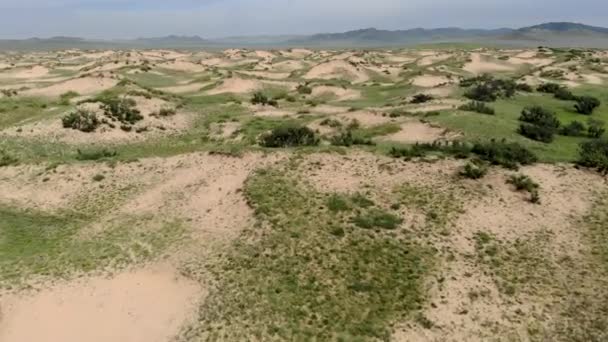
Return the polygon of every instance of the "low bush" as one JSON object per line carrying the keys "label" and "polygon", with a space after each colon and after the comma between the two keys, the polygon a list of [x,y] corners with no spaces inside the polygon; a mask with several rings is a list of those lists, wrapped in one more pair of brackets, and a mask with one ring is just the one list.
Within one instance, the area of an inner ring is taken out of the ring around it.
{"label": "low bush", "polygon": [[418,94],[414,96],[410,102],[410,103],[415,104],[419,104],[428,102],[433,100],[434,99],[433,96],[426,94]]}
{"label": "low bush", "polygon": [[0,150],[0,167],[3,167],[17,164],[18,163],[18,159],[7,153],[6,151]]}
{"label": "low bush", "polygon": [[355,145],[374,145],[374,142],[370,139],[357,136],[353,134],[351,130],[346,130],[335,136],[331,140],[331,144],[335,146],[342,146],[349,147]]}
{"label": "low bush", "polygon": [[580,157],[577,164],[587,167],[594,168],[603,173],[608,174],[608,139],[594,139],[589,141],[581,143],[579,149]]}
{"label": "low bush", "polygon": [[465,178],[474,179],[474,180],[483,178],[488,172],[488,168],[487,164],[483,161],[479,160],[475,160],[466,164],[460,172],[460,175]]}
{"label": "low bush", "polygon": [[91,179],[96,182],[100,182],[105,179],[105,176],[101,174],[97,174]]}
{"label": "low bush", "polygon": [[343,127],[342,126],[343,124],[339,120],[327,118],[318,123],[322,126],[327,126],[333,128]]}
{"label": "low bush", "polygon": [[525,175],[512,175],[507,181],[508,184],[514,185],[517,191],[526,191],[531,195],[530,200],[533,203],[539,203],[540,201],[539,190],[540,186],[529,177]]}
{"label": "low bush", "polygon": [[579,98],[578,97],[574,95],[571,91],[564,87],[562,87],[555,91],[554,96],[556,98],[561,100],[570,101],[575,101]]}
{"label": "low bush", "polygon": [[77,130],[84,132],[93,132],[101,124],[95,113],[81,109],[77,110],[69,113],[62,118],[62,124],[64,128],[69,128]]}
{"label": "low bush", "polygon": [[397,228],[404,220],[395,215],[376,208],[372,208],[365,212],[358,215],[353,218],[353,223],[357,226],[361,228],[368,229],[380,228],[389,230],[393,230]]}
{"label": "low bush", "polygon": [[117,151],[104,148],[100,149],[89,149],[85,150],[79,149],[77,151],[76,159],[83,161],[90,161],[103,159],[107,158],[111,158],[117,156]]}
{"label": "low bush", "polygon": [[162,107],[155,115],[155,116],[160,117],[167,117],[172,116],[176,114],[176,109],[168,107]]}
{"label": "low bush", "polygon": [[581,96],[576,99],[576,101],[575,108],[578,113],[586,115],[591,115],[596,108],[600,106],[601,102],[596,98],[588,96]]}
{"label": "low bush", "polygon": [[[509,98],[513,96],[517,89],[517,84],[512,80],[495,79],[490,76],[487,75],[472,79],[473,81],[468,80],[464,83],[474,86],[466,92],[464,96],[472,100],[486,102],[495,102],[499,97]],[[463,83],[461,80],[461,86]]]}
{"label": "low bush", "polygon": [[493,115],[495,114],[495,110],[491,107],[482,102],[474,101],[473,101],[459,107],[460,110],[467,111],[475,112],[483,114]]}
{"label": "low bush", "polygon": [[553,83],[543,83],[537,87],[537,91],[544,93],[547,93],[554,94],[564,87],[559,84]]}
{"label": "low bush", "polygon": [[59,103],[60,105],[64,105],[66,106],[70,104],[70,100],[74,98],[79,96],[79,94],[77,92],[73,91],[69,91],[60,95],[60,99]]}
{"label": "low bush", "polygon": [[299,94],[307,95],[311,94],[313,90],[312,89],[308,84],[301,84],[297,86],[297,89],[296,89]]}
{"label": "low bush", "polygon": [[584,124],[578,121],[573,121],[567,125],[560,128],[559,133],[560,134],[566,136],[583,136],[587,133],[587,129]]}
{"label": "low bush", "polygon": [[516,90],[519,91],[530,93],[534,91],[533,87],[526,83],[517,83],[516,86]]}
{"label": "low bush", "polygon": [[606,130],[605,128],[605,124],[603,121],[594,119],[589,119],[587,123],[588,125],[587,133],[590,138],[598,138],[602,137]]}
{"label": "low bush", "polygon": [[307,146],[312,146],[317,145],[319,141],[314,132],[309,128],[304,126],[290,125],[285,125],[276,128],[261,137],[260,142],[261,146],[273,148],[284,147]]}
{"label": "low bush", "polygon": [[523,110],[519,119],[522,123],[518,129],[518,133],[530,139],[546,143],[549,143],[553,141],[554,135],[558,130],[560,126],[560,123],[554,113],[539,106],[531,106],[533,107],[528,107]]}
{"label": "low bush", "polygon": [[132,125],[139,121],[143,119],[143,117],[140,112],[140,111],[135,108],[136,103],[133,99],[121,98],[115,98],[111,97],[102,100],[102,108],[104,111],[104,115],[114,121],[118,121],[125,125]]}

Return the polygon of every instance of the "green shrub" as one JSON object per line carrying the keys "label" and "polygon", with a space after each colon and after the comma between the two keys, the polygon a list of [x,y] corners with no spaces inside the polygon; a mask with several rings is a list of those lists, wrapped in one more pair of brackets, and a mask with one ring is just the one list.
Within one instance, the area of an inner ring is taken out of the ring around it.
{"label": "green shrub", "polygon": [[533,107],[528,107],[523,110],[519,119],[522,123],[517,132],[528,138],[538,141],[548,143],[553,141],[553,137],[559,128],[560,127],[560,123],[554,113],[539,106],[531,106]]}
{"label": "green shrub", "polygon": [[575,101],[579,98],[578,97],[574,95],[571,91],[564,87],[560,87],[559,89],[555,91],[554,96],[556,98],[561,100],[570,101]]}
{"label": "green shrub", "polygon": [[350,209],[348,202],[341,196],[334,194],[328,198],[327,202],[327,206],[330,211],[337,212],[342,211],[346,211]]}
{"label": "green shrub", "polygon": [[494,165],[499,165],[511,169],[516,169],[520,165],[529,165],[534,163],[537,161],[537,157],[529,150],[517,143],[509,143],[504,140],[500,141],[492,140],[488,142],[479,142],[475,143],[471,151],[480,158]]}
{"label": "green shrub", "polygon": [[368,208],[374,205],[375,203],[366,196],[363,194],[358,192],[351,196],[351,201],[356,205],[359,207],[364,208]]}
{"label": "green shrub", "polygon": [[176,109],[168,107],[162,107],[155,116],[162,117],[167,117],[172,116],[176,114]]}
{"label": "green shrub", "polygon": [[512,175],[507,181],[508,184],[514,185],[517,191],[527,191],[531,196],[530,201],[533,203],[539,203],[540,201],[539,190],[540,186],[529,177],[525,175]]}
{"label": "green shrub", "polygon": [[92,181],[99,182],[105,179],[105,176],[101,174],[96,174],[92,179],[94,180]]}
{"label": "green shrub", "polygon": [[[518,85],[512,80],[495,79],[485,74],[484,76],[472,79],[474,81],[466,81],[465,84],[471,84],[468,86],[475,86],[466,92],[464,96],[472,100],[486,102],[495,102],[499,97],[510,98],[515,94]],[[461,80],[461,86],[463,83]]]}
{"label": "green shrub", "polygon": [[419,104],[428,102],[433,100],[434,99],[433,96],[426,94],[418,94],[414,96],[410,102],[410,103],[415,104]]}
{"label": "green shrub", "polygon": [[365,212],[358,215],[353,218],[353,223],[357,226],[361,228],[368,229],[380,228],[389,230],[393,230],[397,228],[404,220],[395,215],[376,208],[372,208]]}
{"label": "green shrub", "polygon": [[264,105],[268,105],[270,100],[269,99],[266,95],[261,92],[255,92],[251,100],[251,103],[255,105],[259,104]]}
{"label": "green shrub", "polygon": [[70,104],[70,100],[73,98],[77,97],[80,95],[76,92],[72,91],[68,91],[60,95],[60,100],[59,104],[62,105],[66,105],[66,106]]}
{"label": "green shrub", "polygon": [[566,136],[584,136],[586,133],[587,129],[583,123],[577,121],[573,121],[567,125],[560,128],[559,133],[560,134]]}
{"label": "green shrub", "polygon": [[136,103],[133,99],[121,98],[109,97],[111,98],[102,99],[102,105],[101,107],[104,111],[104,115],[114,121],[118,121],[124,125],[131,125],[143,119],[143,117],[140,112],[140,111],[135,108]]}
{"label": "green shrub", "polygon": [[594,119],[589,119],[587,123],[588,124],[588,128],[587,132],[589,137],[592,138],[598,138],[602,137],[606,130],[605,128],[605,124],[603,121]]}
{"label": "green shrub", "polygon": [[575,108],[578,113],[587,115],[591,115],[596,108],[600,106],[601,102],[596,98],[588,96],[581,96],[576,99],[577,103],[575,104]]}
{"label": "green shrub", "polygon": [[473,101],[459,107],[460,110],[466,111],[470,111],[479,113],[484,114],[493,115],[495,114],[495,110],[491,107],[487,106],[484,102]]}
{"label": "green shrub", "polygon": [[301,84],[297,86],[297,89],[296,89],[299,94],[307,95],[311,94],[313,90],[312,89],[308,84]]}
{"label": "green shrub", "polygon": [[78,149],[76,157],[77,160],[86,161],[98,160],[106,158],[111,158],[117,156],[118,153],[114,150],[109,150],[105,148],[101,149],[96,149],[84,150]]}
{"label": "green shrub", "polygon": [[318,123],[322,126],[326,126],[334,128],[342,127],[342,122],[339,121],[339,120],[327,118]]}
{"label": "green shrub", "polygon": [[472,161],[466,164],[460,172],[460,176],[471,179],[481,179],[486,175],[488,171],[488,167],[486,163],[477,159],[476,161]]}
{"label": "green shrub", "polygon": [[3,167],[17,164],[18,163],[18,159],[7,153],[6,151],[0,150],[0,167]]}
{"label": "green shrub", "polygon": [[319,141],[314,132],[309,128],[304,126],[290,125],[284,125],[274,129],[269,133],[262,136],[260,142],[261,146],[273,148],[283,147],[310,146],[317,145]]}
{"label": "green shrub", "polygon": [[517,83],[516,86],[516,90],[519,91],[526,92],[530,93],[533,92],[533,87],[526,83]]}
{"label": "green shrub", "polygon": [[332,137],[331,144],[335,146],[342,146],[349,147],[355,145],[366,145],[370,146],[375,144],[371,139],[360,137],[353,135],[352,130],[346,130],[337,135]]}
{"label": "green shrub", "polygon": [[605,174],[608,173],[608,139],[594,139],[589,141],[581,143],[579,149],[580,157],[577,164],[587,167],[594,168],[601,172]]}
{"label": "green shrub", "polygon": [[553,83],[543,83],[537,87],[537,91],[544,93],[547,93],[554,94],[564,87],[563,86],[559,84]]}
{"label": "green shrub", "polygon": [[101,124],[95,113],[87,111],[82,109],[77,110],[69,113],[62,118],[62,124],[64,128],[69,128],[77,130],[84,132],[93,132]]}

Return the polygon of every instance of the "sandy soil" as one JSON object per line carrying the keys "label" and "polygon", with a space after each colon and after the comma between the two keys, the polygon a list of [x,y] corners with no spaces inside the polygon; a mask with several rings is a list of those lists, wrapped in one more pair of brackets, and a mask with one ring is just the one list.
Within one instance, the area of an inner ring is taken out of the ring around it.
{"label": "sandy soil", "polygon": [[344,101],[357,99],[361,97],[360,91],[351,89],[345,89],[340,87],[326,86],[318,86],[314,87],[311,96],[320,96],[328,94],[335,96],[337,101]]}
{"label": "sandy soil", "polygon": [[498,72],[511,71],[515,70],[515,67],[498,61],[490,61],[490,56],[483,55],[479,53],[472,53],[471,56],[471,61],[465,65],[463,69],[474,74],[478,74],[494,72]]}
{"label": "sandy soil", "polygon": [[443,76],[426,75],[422,75],[414,78],[412,82],[413,85],[421,87],[426,87],[430,88],[439,86],[445,84],[450,83],[450,81],[447,77]]}
{"label": "sandy soil", "polygon": [[433,126],[427,123],[416,121],[403,123],[399,132],[381,137],[380,140],[407,143],[422,143],[433,142],[439,140],[450,140],[459,137],[460,135],[454,132],[450,132],[443,128]]}
{"label": "sandy soil", "polygon": [[4,342],[26,342],[37,341],[60,342],[79,342],[83,341],[98,342],[116,341],[143,342],[165,342],[178,333],[180,328],[194,313],[202,291],[196,283],[179,277],[169,266],[156,266],[149,269],[136,270],[121,273],[111,278],[96,277],[86,278],[69,283],[58,284],[37,293],[24,294],[1,299],[0,340]]}
{"label": "sandy soil", "polygon": [[262,83],[256,80],[252,80],[239,78],[230,78],[224,80],[222,84],[206,93],[212,95],[224,93],[251,93],[256,91],[262,88]]}
{"label": "sandy soil", "polygon": [[28,90],[22,93],[23,95],[32,96],[44,96],[55,97],[60,95],[69,91],[74,91],[82,95],[92,95],[113,87],[118,83],[118,80],[112,78],[100,77],[83,77],[56,84],[43,88],[37,88]]}
{"label": "sandy soil", "polygon": [[345,79],[353,81],[355,83],[362,83],[369,80],[369,76],[363,71],[345,61],[337,60],[320,64],[313,67],[308,73],[304,75],[304,79]]}

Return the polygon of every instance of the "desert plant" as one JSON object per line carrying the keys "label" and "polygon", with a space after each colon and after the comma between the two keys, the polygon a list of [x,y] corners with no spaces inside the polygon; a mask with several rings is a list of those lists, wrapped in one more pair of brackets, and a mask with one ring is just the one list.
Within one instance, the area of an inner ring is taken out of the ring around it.
{"label": "desert plant", "polygon": [[529,177],[525,175],[512,175],[507,181],[508,184],[514,185],[517,191],[525,191],[529,193],[531,197],[530,198],[531,203],[540,203],[539,188],[540,188],[539,184],[535,182]]}
{"label": "desert plant", "polygon": [[528,138],[538,141],[548,143],[552,141],[554,135],[560,127],[560,123],[554,113],[539,106],[534,106],[530,107],[527,107],[523,110],[519,119],[522,123],[517,132]]}
{"label": "desert plant", "polygon": [[299,94],[307,95],[312,93],[312,88],[306,83],[307,84],[302,84],[298,85],[296,89]]}
{"label": "desert plant", "polygon": [[517,83],[516,86],[516,90],[519,91],[526,92],[530,93],[533,92],[533,87],[526,83]]}
{"label": "desert plant", "polygon": [[100,182],[105,179],[105,176],[101,174],[97,174],[91,179],[96,182]]}
{"label": "desert plant", "polygon": [[154,114],[154,116],[161,117],[165,117],[172,116],[176,114],[176,109],[168,107],[164,107],[160,109],[159,109],[158,113]]}
{"label": "desert plant", "polygon": [[251,103],[255,105],[259,104],[263,105],[267,105],[269,103],[269,99],[266,95],[261,92],[255,92],[251,100]]}
{"label": "desert plant", "polygon": [[587,129],[584,124],[578,121],[573,121],[567,125],[560,128],[559,133],[560,134],[566,136],[582,136],[586,134]]}
{"label": "desert plant", "polygon": [[471,152],[477,155],[478,157],[495,165],[499,165],[511,169],[516,169],[520,165],[527,165],[535,163],[537,161],[537,157],[529,150],[517,143],[509,143],[504,140],[501,141],[491,140],[488,142],[476,142],[472,148]]}
{"label": "desert plant", "polygon": [[131,125],[143,119],[143,117],[140,112],[140,111],[135,108],[136,103],[133,99],[123,98],[117,98],[111,97],[109,98],[102,99],[102,105],[101,107],[104,111],[104,115],[113,120],[117,120],[124,125]]}
{"label": "desert plant", "polygon": [[432,100],[433,100],[433,96],[426,94],[418,94],[414,96],[410,102],[410,103],[415,104],[419,104],[428,102]]}
{"label": "desert plant", "polygon": [[309,127],[294,125],[284,125],[276,128],[261,137],[260,142],[261,146],[273,148],[282,147],[309,146],[317,145],[319,141],[314,132]]}
{"label": "desert plant", "polygon": [[483,161],[479,160],[475,160],[466,164],[460,172],[460,176],[471,179],[480,179],[484,177],[488,172],[488,168],[487,164]]}
{"label": "desert plant", "polygon": [[100,149],[77,149],[77,153],[76,158],[77,160],[86,161],[98,160],[100,159],[109,158],[117,156],[117,152],[115,150],[111,150],[104,148]]}
{"label": "desert plant", "polygon": [[576,99],[577,103],[575,104],[575,108],[578,113],[587,115],[591,115],[596,108],[600,106],[601,102],[596,98],[588,96],[581,96]]}
{"label": "desert plant", "polygon": [[554,94],[558,91],[564,87],[559,84],[553,83],[543,83],[537,87],[537,91],[544,93],[549,93]]}
{"label": "desert plant", "polygon": [[326,126],[334,128],[342,127],[342,122],[339,121],[339,120],[327,118],[323,120],[319,123],[319,124],[323,126]]}
{"label": "desert plant", "polygon": [[95,113],[81,109],[77,110],[69,113],[62,118],[62,124],[64,128],[69,128],[77,130],[84,132],[92,132],[99,126],[100,122]]}
{"label": "desert plant", "polygon": [[590,138],[600,138],[604,134],[606,130],[605,128],[605,124],[603,121],[594,119],[589,119],[587,123],[588,125],[587,133]]}
{"label": "desert plant", "polygon": [[331,144],[335,146],[344,146],[349,147],[355,145],[374,145],[374,143],[371,139],[367,139],[362,137],[354,136],[351,130],[346,130],[335,136],[331,140]]}
{"label": "desert plant", "polygon": [[486,75],[481,77],[475,78],[465,83],[470,83],[470,86],[474,85],[474,87],[470,89],[465,93],[465,97],[475,101],[490,102],[496,101],[499,97],[510,98],[515,94],[518,85],[512,80],[495,79],[490,76]]}
{"label": "desert plant", "polygon": [[570,101],[575,101],[579,98],[578,97],[574,95],[571,91],[564,87],[561,87],[554,92],[554,97],[561,100]]}
{"label": "desert plant", "polygon": [[589,141],[581,143],[579,149],[580,157],[577,164],[587,167],[595,168],[599,171],[605,174],[608,173],[608,139],[594,139]]}
{"label": "desert plant", "polygon": [[476,101],[472,101],[468,103],[459,107],[460,110],[466,111],[470,111],[479,113],[484,114],[493,115],[495,114],[495,110],[491,107],[482,102]]}
{"label": "desert plant", "polygon": [[59,104],[62,105],[66,105],[66,106],[70,104],[70,100],[74,98],[79,96],[79,94],[77,92],[73,91],[69,91],[60,95],[60,99]]}
{"label": "desert plant", "polygon": [[358,215],[353,218],[353,223],[357,226],[361,228],[368,229],[380,228],[389,230],[393,230],[397,228],[404,220],[395,215],[376,208],[372,208],[365,212]]}
{"label": "desert plant", "polygon": [[7,151],[0,150],[0,167],[3,167],[17,164],[18,163],[18,159],[15,157],[6,152]]}

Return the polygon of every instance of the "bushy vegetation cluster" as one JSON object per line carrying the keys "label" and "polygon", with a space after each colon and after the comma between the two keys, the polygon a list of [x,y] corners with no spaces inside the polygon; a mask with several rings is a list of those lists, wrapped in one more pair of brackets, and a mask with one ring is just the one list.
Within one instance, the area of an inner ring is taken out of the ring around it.
{"label": "bushy vegetation cluster", "polygon": [[136,103],[133,99],[123,98],[110,97],[102,100],[102,104],[101,108],[104,112],[104,115],[112,121],[117,121],[124,125],[132,125],[139,121],[143,119],[143,117],[140,112],[140,111],[135,108]]}
{"label": "bushy vegetation cluster", "polygon": [[469,162],[464,166],[460,172],[460,175],[463,177],[476,180],[482,178],[486,175],[488,171],[488,167],[487,163],[481,160],[476,159]]}
{"label": "bushy vegetation cluster", "polygon": [[0,167],[8,166],[17,164],[18,163],[18,159],[10,154],[3,150],[0,150]]}
{"label": "bushy vegetation cluster", "polygon": [[92,161],[109,158],[115,157],[118,153],[114,150],[110,150],[106,148],[96,149],[77,149],[77,153],[76,158],[77,160],[86,161]]}
{"label": "bushy vegetation cluster", "polygon": [[296,89],[298,93],[303,95],[307,95],[311,94],[313,90],[312,89],[309,85],[308,83],[304,84],[299,84]]}
{"label": "bushy vegetation cluster", "polygon": [[311,129],[305,126],[293,125],[283,125],[274,129],[270,132],[261,136],[260,143],[261,146],[272,148],[304,146],[313,146],[318,144],[319,140]]}
{"label": "bushy vegetation cluster", "polygon": [[464,96],[472,100],[484,102],[493,102],[500,98],[511,98],[515,93],[518,86],[514,80],[508,79],[496,79],[489,75],[484,75],[476,77],[462,80],[459,86],[470,88],[466,92]]}
{"label": "bushy vegetation cluster", "polygon": [[506,168],[513,169],[517,169],[519,165],[528,165],[536,162],[537,158],[532,152],[519,144],[514,142],[510,143],[503,139],[499,141],[493,140],[485,142],[477,142],[473,144],[464,143],[456,141],[446,143],[436,142],[432,143],[416,144],[409,147],[402,148],[392,147],[389,153],[392,157],[409,159],[417,157],[423,157],[431,152],[440,153],[453,156],[457,158],[467,158],[473,155],[493,165],[499,165]]}
{"label": "bushy vegetation cluster", "polygon": [[82,109],[78,109],[69,113],[62,118],[62,124],[64,128],[69,128],[77,130],[84,132],[93,132],[101,123],[96,114],[90,111]]}
{"label": "bushy vegetation cluster", "polygon": [[518,132],[522,135],[530,139],[546,143],[552,142],[560,126],[560,123],[554,113],[539,106],[531,106],[533,107],[528,107],[523,110],[519,119],[522,123],[520,124]]}
{"label": "bushy vegetation cluster", "polygon": [[251,100],[251,103],[255,105],[261,105],[265,106],[267,105],[274,106],[274,107],[278,106],[278,103],[276,99],[272,99],[268,97],[268,96],[261,92],[255,92]]}
{"label": "bushy vegetation cluster", "polygon": [[594,168],[603,173],[608,174],[608,139],[592,139],[592,140],[584,142],[580,145],[579,151],[580,153],[580,157],[577,164],[587,167]]}
{"label": "bushy vegetation cluster", "polygon": [[578,113],[586,115],[591,115],[596,108],[600,106],[601,102],[596,98],[589,96],[580,96],[582,97],[577,97],[575,101],[576,101],[575,108]]}
{"label": "bushy vegetation cluster", "polygon": [[476,101],[472,101],[459,107],[460,110],[467,111],[475,112],[483,114],[491,115],[495,115],[495,109],[487,105],[483,102]]}
{"label": "bushy vegetation cluster", "polygon": [[535,203],[540,203],[539,188],[540,188],[539,184],[535,182],[529,177],[525,175],[512,175],[507,181],[508,184],[514,185],[517,191],[525,191],[529,193],[531,197],[530,198],[530,202]]}
{"label": "bushy vegetation cluster", "polygon": [[601,101],[595,97],[589,96],[579,96],[575,95],[567,88],[561,85],[554,83],[544,83],[539,86],[538,89],[539,92],[548,93],[554,94],[555,98],[562,100],[569,101],[576,101],[575,109],[578,113],[586,115],[591,115],[595,109],[601,105]]}
{"label": "bushy vegetation cluster", "polygon": [[410,101],[410,103],[415,104],[419,104],[428,102],[433,100],[434,99],[433,96],[426,94],[416,94]]}
{"label": "bushy vegetation cluster", "polygon": [[354,134],[352,130],[348,129],[340,132],[338,135],[333,136],[331,140],[331,144],[335,146],[342,146],[349,147],[355,145],[366,145],[370,146],[375,144],[371,139],[358,136]]}

